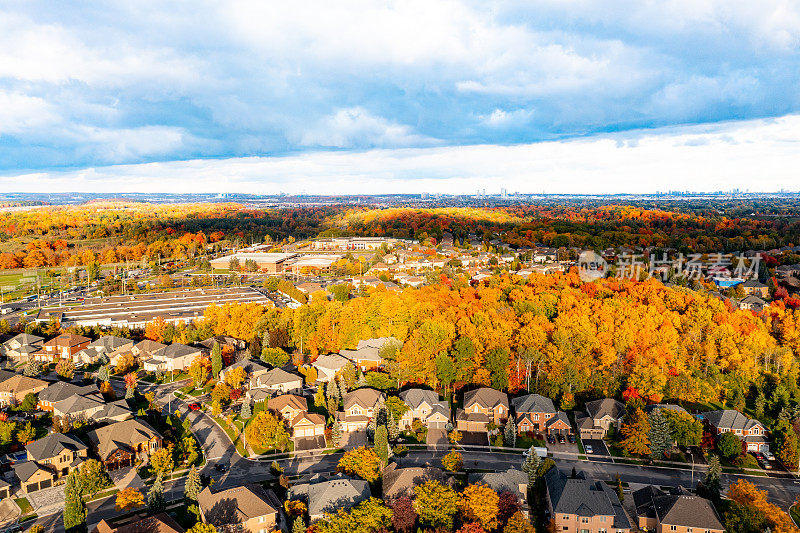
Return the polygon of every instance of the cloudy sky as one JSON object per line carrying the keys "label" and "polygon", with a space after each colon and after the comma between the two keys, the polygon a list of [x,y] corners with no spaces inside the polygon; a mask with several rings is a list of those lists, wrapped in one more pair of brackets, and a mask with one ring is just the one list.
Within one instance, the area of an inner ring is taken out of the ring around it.
{"label": "cloudy sky", "polygon": [[354,193],[359,192],[473,192],[478,189],[530,192],[642,192],[675,189],[710,190],[737,188],[759,191],[800,188],[800,6],[791,0],[616,0],[535,0],[499,2],[434,0],[303,2],[226,1],[62,3],[13,0],[0,4],[0,188],[9,191],[153,191]]}

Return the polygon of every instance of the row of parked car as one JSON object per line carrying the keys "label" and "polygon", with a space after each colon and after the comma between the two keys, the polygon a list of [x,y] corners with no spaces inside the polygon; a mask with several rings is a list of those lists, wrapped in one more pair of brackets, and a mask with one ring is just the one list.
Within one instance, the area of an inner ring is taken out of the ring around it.
{"label": "row of parked car", "polygon": [[560,433],[556,435],[550,434],[547,435],[547,442],[551,444],[555,444],[557,442],[563,444],[568,441],[570,444],[574,444],[576,441],[575,435],[571,434],[566,436]]}

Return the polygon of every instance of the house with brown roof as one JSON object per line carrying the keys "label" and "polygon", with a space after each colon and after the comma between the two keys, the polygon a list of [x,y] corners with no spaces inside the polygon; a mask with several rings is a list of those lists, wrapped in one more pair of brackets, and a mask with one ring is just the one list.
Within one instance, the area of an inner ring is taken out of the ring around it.
{"label": "house with brown roof", "polygon": [[346,393],[343,399],[344,410],[336,414],[344,431],[354,431],[365,429],[371,419],[374,415],[374,411],[379,402],[385,401],[386,395],[381,391],[369,387],[365,387]]}
{"label": "house with brown roof", "polygon": [[134,358],[139,361],[144,361],[151,358],[151,354],[167,345],[148,339],[146,339],[134,345],[133,347],[123,346],[113,351],[108,355],[111,365],[115,366],[118,364],[121,357],[128,354],[132,354]]}
{"label": "house with brown roof", "polygon": [[67,434],[52,433],[40,439],[30,443],[26,447],[28,461],[34,461],[40,466],[52,471],[56,479],[68,474],[70,470],[78,467],[88,456],[88,450],[86,445],[76,438]]}
{"label": "house with brown roof", "polygon": [[587,416],[583,417],[577,417],[576,420],[581,439],[602,439],[610,428],[614,426],[617,431],[620,429],[625,413],[625,405],[618,401],[610,398],[606,398],[585,403],[586,407]]}
{"label": "house with brown roof", "polygon": [[17,405],[22,402],[28,393],[37,394],[48,388],[48,382],[19,374],[14,375],[0,382],[0,406],[12,406]]}
{"label": "house with brown roof", "polygon": [[509,404],[507,395],[503,392],[490,388],[485,387],[466,392],[464,396],[463,409],[458,409],[456,415],[456,422],[458,431],[479,432],[486,432],[489,421],[499,425],[503,424],[509,415]]}
{"label": "house with brown roof", "polygon": [[446,474],[440,469],[433,467],[415,467],[399,468],[396,463],[391,463],[383,470],[382,479],[383,499],[387,501],[395,500],[404,496],[414,499],[414,487],[424,484],[425,482],[434,480],[446,485],[455,486],[454,479]]}
{"label": "house with brown roof", "polygon": [[294,420],[300,414],[308,411],[307,400],[301,396],[293,394],[283,394],[269,399],[266,406],[269,410],[280,414],[283,419],[288,422]]}
{"label": "house with brown roof", "polygon": [[713,504],[709,500],[693,495],[681,486],[669,493],[651,485],[633,492],[637,524],[640,529],[660,533],[670,533],[674,532],[685,533],[724,533],[725,529]]}
{"label": "house with brown roof", "polygon": [[324,417],[321,414],[304,412],[299,414],[288,423],[292,431],[292,436],[295,443],[295,450],[324,448],[326,443],[325,438],[325,430],[326,422]]}
{"label": "house with brown roof", "polygon": [[204,523],[212,524],[219,533],[247,531],[253,533],[267,533],[278,529],[282,529],[286,521],[282,511],[282,505],[272,490],[266,490],[255,483],[217,491],[212,491],[211,487],[206,487],[197,497],[201,518]]}
{"label": "house with brown roof", "polygon": [[166,513],[162,513],[130,522],[118,527],[113,527],[107,522],[104,519],[93,528],[91,533],[185,533],[186,530],[179,525],[175,520]]}
{"label": "house with brown roof", "polygon": [[72,359],[75,354],[88,347],[91,339],[83,336],[65,333],[42,344],[42,350],[33,354],[33,357],[37,360],[47,362],[56,362],[61,359]]}
{"label": "house with brown roof", "polygon": [[107,335],[99,338],[91,343],[84,349],[73,355],[73,363],[93,364],[99,361],[102,355],[109,356],[116,351],[121,350],[131,350],[135,344],[133,340],[112,335]]}
{"label": "house with brown roof", "polygon": [[111,424],[92,431],[87,435],[93,450],[103,462],[109,471],[134,465],[137,460],[143,459],[162,447],[163,441],[161,435],[147,423],[136,419],[132,419]]}
{"label": "house with brown roof", "polygon": [[450,420],[450,409],[447,402],[440,400],[438,393],[434,391],[420,388],[412,388],[401,392],[399,395],[400,399],[405,403],[408,409],[397,423],[401,429],[407,429],[411,428],[414,420],[418,420],[429,428],[441,429],[445,429]]}
{"label": "house with brown roof", "polygon": [[287,371],[282,368],[275,368],[273,369],[256,375],[250,379],[246,397],[256,402],[262,401],[276,393],[288,393],[288,392],[302,389],[303,383],[303,379],[300,375]]}

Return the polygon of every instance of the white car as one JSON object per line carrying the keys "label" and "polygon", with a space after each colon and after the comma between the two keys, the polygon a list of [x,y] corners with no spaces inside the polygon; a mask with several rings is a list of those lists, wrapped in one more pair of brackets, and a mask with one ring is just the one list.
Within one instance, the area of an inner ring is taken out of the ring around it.
{"label": "white car", "polygon": [[765,451],[764,450],[763,455],[766,459],[770,461],[774,461],[776,459],[771,451]]}
{"label": "white car", "polygon": [[593,453],[593,449],[591,445],[590,444],[586,444],[584,447],[586,453],[590,454]]}

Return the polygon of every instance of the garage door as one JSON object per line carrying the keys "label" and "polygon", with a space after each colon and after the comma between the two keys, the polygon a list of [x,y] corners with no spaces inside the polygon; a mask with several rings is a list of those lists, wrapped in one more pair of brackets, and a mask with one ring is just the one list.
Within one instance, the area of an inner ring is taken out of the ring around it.
{"label": "garage door", "polygon": [[40,482],[39,485],[40,490],[43,489],[48,488],[52,486],[52,481],[50,480],[44,480]]}
{"label": "garage door", "polygon": [[436,429],[445,429],[446,425],[446,422],[438,421],[431,421],[429,424],[429,428]]}
{"label": "garage door", "polygon": [[34,492],[38,490],[38,483],[34,482],[35,483],[30,483],[26,485],[25,490],[25,492]]}
{"label": "garage door", "polygon": [[296,432],[296,437],[305,437],[312,436],[312,430],[311,430],[307,428],[302,428],[304,429],[298,429]]}

